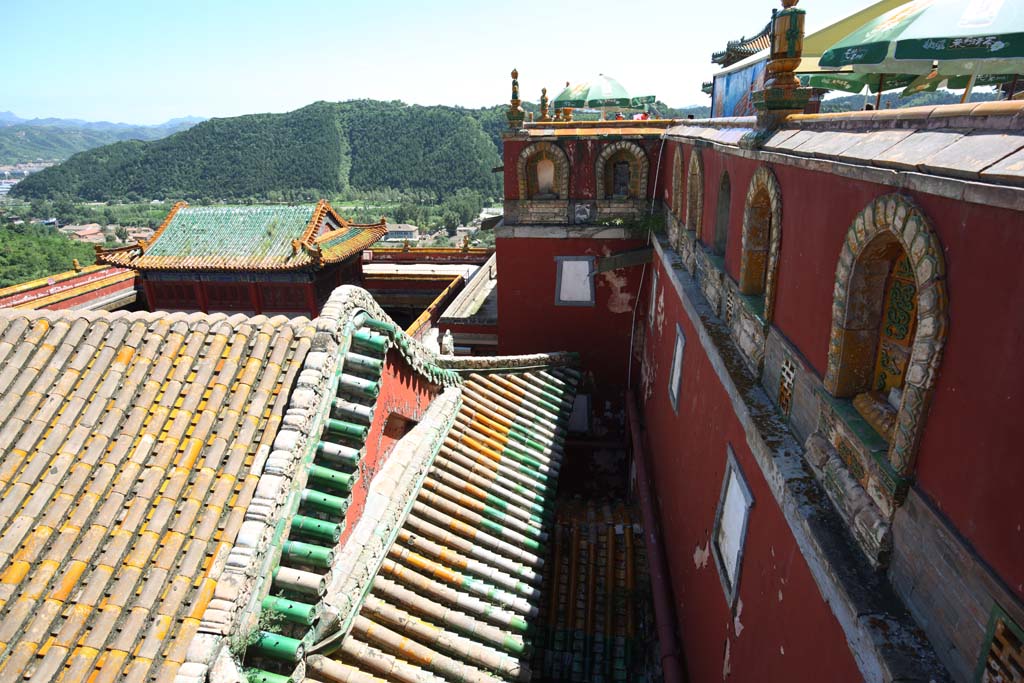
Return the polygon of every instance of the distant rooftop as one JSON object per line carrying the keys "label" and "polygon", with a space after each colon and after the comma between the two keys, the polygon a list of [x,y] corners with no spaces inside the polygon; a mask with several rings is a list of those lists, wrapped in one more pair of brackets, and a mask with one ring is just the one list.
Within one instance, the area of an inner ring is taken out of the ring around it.
{"label": "distant rooftop", "polygon": [[99,262],[145,270],[291,270],[318,266],[343,260],[374,244],[387,232],[387,224],[354,225],[340,217],[325,200],[317,204],[290,206],[280,205],[214,206],[192,207],[182,202],[174,206],[152,238],[130,247],[98,252]]}

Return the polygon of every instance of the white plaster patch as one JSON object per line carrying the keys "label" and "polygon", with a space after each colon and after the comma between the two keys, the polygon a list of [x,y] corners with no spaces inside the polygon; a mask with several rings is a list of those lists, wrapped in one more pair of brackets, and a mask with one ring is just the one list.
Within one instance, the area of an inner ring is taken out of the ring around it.
{"label": "white plaster patch", "polygon": [[783,593],[781,589],[780,589],[777,594],[778,600],[780,603],[783,601]]}
{"label": "white plaster patch", "polygon": [[738,599],[737,603],[736,612],[733,621],[734,632],[736,637],[739,637],[744,629],[740,619],[743,609],[743,604],[742,599]]}
{"label": "white plaster patch", "polygon": [[780,655],[785,655],[784,648],[783,646],[780,646],[779,651],[780,649]]}
{"label": "white plaster patch", "polygon": [[707,542],[702,548],[699,544],[695,549],[693,557],[696,568],[701,569],[705,568],[707,566],[710,555],[709,545]]}
{"label": "white plaster patch", "polygon": [[645,355],[642,361],[641,370],[641,385],[643,398],[644,402],[649,401],[653,395],[655,382],[657,377],[657,364],[652,355]]}
{"label": "white plaster patch", "polygon": [[601,278],[611,291],[609,296],[608,309],[611,313],[621,314],[631,312],[633,303],[633,295],[625,289],[628,284],[628,280],[625,274],[618,274],[618,271],[609,271],[601,274]]}
{"label": "white plaster patch", "polygon": [[730,652],[730,642],[727,638],[725,649],[723,664],[722,677],[724,681],[731,673]]}

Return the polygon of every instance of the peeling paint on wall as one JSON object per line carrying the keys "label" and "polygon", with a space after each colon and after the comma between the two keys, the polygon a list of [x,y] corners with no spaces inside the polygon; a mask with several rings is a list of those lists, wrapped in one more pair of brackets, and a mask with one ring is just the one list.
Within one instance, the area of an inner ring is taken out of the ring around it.
{"label": "peeling paint on wall", "polygon": [[618,270],[600,273],[601,282],[611,290],[608,302],[608,308],[609,312],[618,314],[631,313],[635,296],[626,290],[628,283],[628,278]]}
{"label": "peeling paint on wall", "polygon": [[653,355],[648,352],[648,348],[645,344],[641,368],[641,384],[643,401],[646,402],[652,398],[654,390],[654,386],[657,376],[657,371],[658,365]]}
{"label": "peeling paint on wall", "polygon": [[695,566],[698,569],[702,569],[706,567],[710,556],[709,543],[707,543],[702,547],[698,545],[695,549],[693,557]]}
{"label": "peeling paint on wall", "polygon": [[740,620],[743,609],[743,602],[741,598],[737,600],[736,613],[733,620],[733,625],[735,636],[738,638],[741,634],[744,628],[744,627]]}
{"label": "peeling paint on wall", "polygon": [[655,327],[659,337],[662,335],[663,328],[665,320],[665,316],[664,289],[661,289],[658,295],[657,300],[655,319]]}
{"label": "peeling paint on wall", "polygon": [[727,638],[725,648],[723,663],[722,675],[723,681],[729,676],[731,672],[730,655],[730,642]]}

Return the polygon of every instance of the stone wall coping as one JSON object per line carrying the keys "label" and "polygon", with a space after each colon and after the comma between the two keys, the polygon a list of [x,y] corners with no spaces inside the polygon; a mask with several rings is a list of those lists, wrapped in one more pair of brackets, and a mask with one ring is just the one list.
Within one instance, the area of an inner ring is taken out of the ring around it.
{"label": "stone wall coping", "polygon": [[[672,137],[672,139],[692,145],[696,148],[712,148],[714,152],[732,155],[765,163],[797,167],[806,170],[830,174],[887,186],[900,190],[914,191],[960,201],[1016,211],[1024,211],[1024,186],[999,185],[983,180],[960,178],[913,170],[880,167],[837,156],[827,158],[801,154],[799,150],[776,150],[768,147],[758,150],[744,149],[732,144],[688,137]],[[794,131],[784,130],[777,135],[791,135]],[[1024,135],[1020,137],[1024,144]],[[1024,176],[1020,182],[1024,185]]]}
{"label": "stone wall coping", "polygon": [[784,128],[877,129],[895,127],[944,128],[957,127],[976,129],[981,128],[1003,130],[1024,131],[1024,101],[1005,101],[997,101],[861,111],[790,115],[785,121]]}
{"label": "stone wall coping", "polygon": [[622,227],[602,226],[535,225],[525,226],[514,226],[508,225],[496,230],[496,238],[539,238],[562,239],[642,239],[645,234]]}

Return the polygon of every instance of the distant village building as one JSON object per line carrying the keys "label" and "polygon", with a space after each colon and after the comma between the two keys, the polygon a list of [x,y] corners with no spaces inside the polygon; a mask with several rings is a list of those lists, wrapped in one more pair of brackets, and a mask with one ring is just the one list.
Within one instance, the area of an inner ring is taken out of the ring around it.
{"label": "distant village building", "polygon": [[133,268],[140,273],[142,287],[150,310],[259,313],[316,316],[332,290],[342,284],[357,284],[362,281],[361,252],[381,238],[387,231],[387,224],[353,225],[338,215],[325,200],[317,204],[297,206],[268,205],[191,207],[183,202],[176,204],[151,238],[133,246],[97,251],[97,263]]}
{"label": "distant village building", "polygon": [[77,241],[98,244],[104,243],[106,238],[102,228],[99,224],[95,223],[90,224],[71,226],[64,230],[70,238]]}
{"label": "distant village building", "polygon": [[405,241],[416,242],[419,238],[419,228],[414,225],[402,223],[387,224],[387,233],[383,240],[388,242],[395,241]]}
{"label": "distant village building", "polygon": [[474,226],[461,226],[456,229],[456,240],[461,243],[461,242],[468,237],[470,238],[477,232],[479,228]]}

